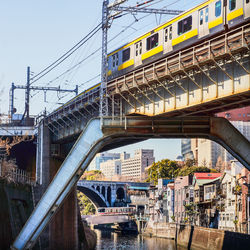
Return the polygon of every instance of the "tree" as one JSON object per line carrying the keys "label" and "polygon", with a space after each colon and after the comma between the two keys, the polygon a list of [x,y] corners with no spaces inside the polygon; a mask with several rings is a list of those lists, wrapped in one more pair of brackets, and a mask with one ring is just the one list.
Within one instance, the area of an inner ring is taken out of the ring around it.
{"label": "tree", "polygon": [[148,182],[152,182],[155,184],[157,184],[159,178],[168,178],[170,179],[175,177],[178,176],[179,168],[180,168],[177,162],[168,159],[164,159],[155,163],[147,170],[148,172],[148,177],[146,181]]}
{"label": "tree", "polygon": [[88,215],[95,214],[96,209],[95,208],[93,204],[84,194],[79,191],[77,191],[77,197],[81,215]]}
{"label": "tree", "polygon": [[200,167],[196,166],[188,167],[186,166],[181,169],[180,170],[178,173],[179,176],[183,176],[192,175],[197,172],[209,173],[211,172],[215,173],[218,172],[214,169],[212,169],[205,167]]}
{"label": "tree", "polygon": [[85,171],[83,175],[81,176],[80,180],[103,180],[104,178],[104,177],[103,173],[99,170],[93,170],[89,171]]}
{"label": "tree", "polygon": [[190,167],[195,166],[197,163],[195,159],[187,159],[185,162],[185,166]]}

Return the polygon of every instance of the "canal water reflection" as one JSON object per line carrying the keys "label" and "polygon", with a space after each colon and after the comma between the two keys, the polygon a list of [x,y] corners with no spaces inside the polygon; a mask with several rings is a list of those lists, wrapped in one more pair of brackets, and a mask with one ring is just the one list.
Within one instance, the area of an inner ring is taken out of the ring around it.
{"label": "canal water reflection", "polygon": [[172,240],[160,238],[150,237],[146,237],[139,235],[124,235],[113,232],[107,231],[95,230],[95,231],[97,235],[97,243],[96,250],[103,250],[101,249],[110,250],[114,250],[112,249],[118,250],[122,249],[133,250],[168,250],[183,250],[187,248],[175,247],[175,242]]}

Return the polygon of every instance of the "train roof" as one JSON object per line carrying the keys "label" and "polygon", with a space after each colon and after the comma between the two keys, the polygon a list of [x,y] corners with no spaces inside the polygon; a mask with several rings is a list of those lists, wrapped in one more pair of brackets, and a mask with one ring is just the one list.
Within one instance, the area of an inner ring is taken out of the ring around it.
{"label": "train roof", "polygon": [[155,32],[157,32],[167,26],[177,21],[195,11],[203,7],[204,7],[211,2],[213,2],[216,0],[207,0],[202,3],[193,7],[188,10],[185,11],[181,14],[177,16],[176,16],[162,24],[158,25],[157,27],[150,31],[145,33],[142,35],[134,39],[130,42],[125,44],[126,45],[121,46],[113,51],[108,53],[108,56],[110,56],[114,54],[122,49],[124,49],[150,35]]}

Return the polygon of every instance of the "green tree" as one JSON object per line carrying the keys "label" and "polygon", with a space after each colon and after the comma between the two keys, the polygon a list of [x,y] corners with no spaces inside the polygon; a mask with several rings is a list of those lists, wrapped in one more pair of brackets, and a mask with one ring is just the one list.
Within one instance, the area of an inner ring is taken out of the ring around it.
{"label": "green tree", "polygon": [[214,169],[211,169],[206,167],[202,167],[194,166],[189,167],[185,166],[186,167],[181,168],[179,172],[178,173],[179,176],[183,176],[192,175],[197,172],[204,173],[210,173],[210,172],[214,173],[218,172]]}
{"label": "green tree", "polygon": [[[87,196],[82,193],[78,191],[77,190],[77,194],[78,202],[80,207],[80,211],[82,215],[86,215],[95,214],[96,209],[92,202],[89,200]],[[102,180],[104,177],[101,171],[97,170],[94,170],[90,171],[85,171],[83,175],[82,175],[80,179],[83,180]]]}
{"label": "green tree", "polygon": [[179,168],[180,168],[177,162],[168,159],[164,159],[155,163],[147,170],[148,174],[147,182],[152,182],[156,185],[158,181],[159,178],[168,178],[170,179],[175,177],[178,176]]}
{"label": "green tree", "polygon": [[95,208],[93,204],[84,194],[79,191],[77,191],[77,197],[81,215],[86,215],[95,214],[96,209]]}

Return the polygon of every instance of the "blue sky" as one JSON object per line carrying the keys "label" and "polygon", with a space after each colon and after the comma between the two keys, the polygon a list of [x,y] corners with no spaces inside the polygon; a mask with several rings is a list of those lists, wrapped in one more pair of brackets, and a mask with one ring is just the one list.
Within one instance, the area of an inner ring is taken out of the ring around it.
{"label": "blue sky", "polygon": [[[30,66],[32,71],[36,74],[49,65],[80,40],[101,21],[102,4],[102,0],[87,1],[81,0],[44,0],[40,1],[26,0],[9,0],[0,2],[0,91],[0,113],[7,113],[9,106],[9,91],[12,81],[16,84],[22,85],[26,84],[26,72],[27,66]],[[67,74],[57,80],[53,80],[63,72],[83,59],[101,46],[101,31],[96,36],[74,54],[64,63],[54,70],[49,74],[34,84],[34,86],[61,86],[61,88],[74,89],[76,84],[81,85],[80,90],[83,90],[101,79],[97,77],[94,81],[86,82],[90,79],[100,74],[101,53],[97,53],[74,71]],[[137,14],[135,18],[129,14],[114,21],[109,32],[109,39],[116,38],[109,44],[108,49],[112,50],[126,43],[172,17],[166,15],[158,16],[152,15],[144,17],[147,14]],[[64,95],[66,94],[47,93],[47,103],[44,103],[44,92],[32,92],[31,105],[31,114],[37,114],[46,108],[47,110],[51,111],[64,102],[73,97],[73,94]],[[157,159],[168,157],[173,159],[180,154],[180,140],[151,140],[138,145],[129,146],[132,152],[137,147],[151,148],[155,149]],[[204,1],[196,0],[192,1],[186,0],[155,0],[153,5],[149,8],[162,8],[166,6],[170,9],[175,9],[186,10]],[[24,90],[16,90],[15,106],[17,109],[17,113],[22,113],[24,109]],[[133,6],[142,0],[130,0],[122,6]],[[137,18],[139,21],[135,22]]]}

